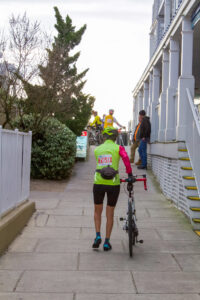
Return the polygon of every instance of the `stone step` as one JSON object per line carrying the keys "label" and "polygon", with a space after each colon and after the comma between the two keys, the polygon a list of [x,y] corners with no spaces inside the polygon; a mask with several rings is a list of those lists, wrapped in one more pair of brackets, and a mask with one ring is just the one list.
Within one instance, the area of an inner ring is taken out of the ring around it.
{"label": "stone step", "polygon": [[183,179],[188,180],[195,180],[195,177],[191,176],[183,176]]}
{"label": "stone step", "polygon": [[193,170],[192,167],[188,167],[184,166],[186,167],[182,166],[181,169],[185,171],[192,171]]}
{"label": "stone step", "polygon": [[185,186],[186,189],[189,190],[197,191],[197,187],[195,186]]}
{"label": "stone step", "polygon": [[187,198],[192,201],[200,201],[200,197],[196,196],[188,196]]}
{"label": "stone step", "polygon": [[181,152],[187,152],[189,151],[185,148],[179,148],[178,151]]}
{"label": "stone step", "polygon": [[188,157],[180,157],[179,160],[184,161],[190,161],[190,158]]}
{"label": "stone step", "polygon": [[196,218],[192,219],[194,223],[200,223],[200,219],[199,218]]}
{"label": "stone step", "polygon": [[200,212],[200,207],[190,207],[190,210],[194,212]]}

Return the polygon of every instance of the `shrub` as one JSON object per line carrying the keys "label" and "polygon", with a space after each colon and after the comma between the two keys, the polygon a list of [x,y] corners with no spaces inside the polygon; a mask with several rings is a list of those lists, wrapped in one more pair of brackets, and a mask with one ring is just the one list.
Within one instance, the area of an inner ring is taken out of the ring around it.
{"label": "shrub", "polygon": [[[64,125],[54,118],[50,118],[41,122],[39,131],[34,133],[33,137],[32,146],[31,176],[34,178],[59,179],[58,180],[67,178],[70,174],[73,167],[75,161],[76,147],[76,137],[69,128]],[[23,126],[25,130],[32,130],[32,124],[34,124],[34,119],[31,115],[23,117]]]}

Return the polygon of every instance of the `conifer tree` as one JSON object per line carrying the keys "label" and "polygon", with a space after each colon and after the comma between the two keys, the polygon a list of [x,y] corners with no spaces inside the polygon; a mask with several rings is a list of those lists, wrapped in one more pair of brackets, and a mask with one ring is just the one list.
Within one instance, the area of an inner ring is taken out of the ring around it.
{"label": "conifer tree", "polygon": [[57,33],[52,46],[52,49],[48,49],[48,62],[46,66],[40,66],[40,75],[44,83],[51,91],[54,95],[54,100],[57,104],[55,115],[61,122],[68,124],[75,133],[79,135],[86,125],[90,117],[95,98],[83,93],[83,88],[86,82],[85,76],[89,69],[87,69],[79,73],[76,64],[81,52],[71,54],[72,50],[74,53],[74,48],[80,44],[83,35],[86,29],[86,25],[82,26],[78,31],[74,25],[73,27],[72,21],[68,15],[64,21],[57,7],[54,7],[55,12],[56,22],[55,26]]}

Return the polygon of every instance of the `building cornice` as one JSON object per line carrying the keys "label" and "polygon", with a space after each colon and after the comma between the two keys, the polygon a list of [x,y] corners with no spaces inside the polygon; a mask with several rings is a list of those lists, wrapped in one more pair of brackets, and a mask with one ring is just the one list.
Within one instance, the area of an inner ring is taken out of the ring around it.
{"label": "building cornice", "polygon": [[157,49],[152,57],[149,62],[139,81],[133,91],[133,96],[135,97],[140,89],[141,89],[144,82],[148,80],[149,74],[157,63],[161,57],[163,48],[166,48],[169,43],[170,39],[170,37],[174,35],[180,26],[182,22],[182,17],[187,15],[189,11],[190,11],[197,1],[198,0],[185,0],[182,4],[177,14],[172,21],[172,22],[168,30],[163,38],[160,43]]}

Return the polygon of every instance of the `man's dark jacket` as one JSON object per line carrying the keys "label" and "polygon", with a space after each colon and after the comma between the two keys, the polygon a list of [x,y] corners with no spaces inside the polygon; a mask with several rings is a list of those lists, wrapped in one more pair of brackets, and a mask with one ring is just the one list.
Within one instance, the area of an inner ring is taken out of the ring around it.
{"label": "man's dark jacket", "polygon": [[140,128],[140,139],[147,138],[145,139],[150,139],[151,131],[151,127],[150,118],[146,116],[145,116],[142,121]]}

